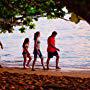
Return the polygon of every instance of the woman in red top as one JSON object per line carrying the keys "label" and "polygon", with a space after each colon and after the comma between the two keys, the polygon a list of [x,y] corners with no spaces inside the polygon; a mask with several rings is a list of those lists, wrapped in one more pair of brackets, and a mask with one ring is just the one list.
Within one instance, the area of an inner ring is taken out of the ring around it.
{"label": "woman in red top", "polygon": [[55,38],[57,34],[57,32],[55,31],[53,31],[52,34],[48,39],[48,46],[47,50],[48,54],[47,65],[47,69],[49,69],[49,62],[52,57],[53,59],[53,56],[56,56],[56,69],[59,69],[58,63],[59,61],[59,55],[57,51],[61,51],[59,49],[55,47]]}
{"label": "woman in red top", "polygon": [[[24,68],[29,68],[29,64],[31,60],[31,58],[30,54],[28,50],[29,44],[29,38],[25,38],[24,42],[23,43],[23,47],[22,45],[23,49],[23,54],[22,52],[24,60],[23,65]],[[28,62],[27,63],[26,65],[27,58],[29,58]]]}

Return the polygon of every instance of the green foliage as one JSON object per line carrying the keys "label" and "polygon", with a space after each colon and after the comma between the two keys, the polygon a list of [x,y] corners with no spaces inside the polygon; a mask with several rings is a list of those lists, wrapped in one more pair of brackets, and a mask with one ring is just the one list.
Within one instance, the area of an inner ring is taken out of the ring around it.
{"label": "green foliage", "polygon": [[34,29],[35,28],[35,24],[34,23],[30,23],[29,27],[30,29]]}
{"label": "green foliage", "polygon": [[26,32],[25,31],[25,27],[23,26],[18,30],[22,33]]}
{"label": "green foliage", "polygon": [[[9,33],[13,32],[13,26],[17,26],[18,25],[20,26],[25,25],[30,27],[30,29],[35,28],[35,24],[33,24],[33,20],[38,21],[38,18],[41,17],[47,17],[48,19],[57,18],[64,18],[64,17],[67,13],[64,11],[63,10],[64,7],[66,7],[68,11],[68,13],[72,13],[70,19],[70,21],[77,23],[83,18],[84,19],[88,22],[90,23],[90,4],[89,6],[90,0],[0,0],[0,26],[1,32],[0,30],[1,34],[3,32],[5,33],[7,30]],[[20,29],[19,29],[22,33],[25,32],[25,28],[23,27]]]}
{"label": "green foliage", "polygon": [[34,15],[35,15],[36,11],[36,8],[35,7],[27,6],[26,9],[27,14],[31,16]]}

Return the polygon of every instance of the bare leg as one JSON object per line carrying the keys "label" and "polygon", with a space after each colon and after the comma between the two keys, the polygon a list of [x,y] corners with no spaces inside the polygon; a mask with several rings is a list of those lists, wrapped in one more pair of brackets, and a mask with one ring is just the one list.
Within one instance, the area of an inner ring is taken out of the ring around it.
{"label": "bare leg", "polygon": [[43,67],[44,71],[45,69],[43,62],[43,58],[41,58],[41,63]]}
{"label": "bare leg", "polygon": [[2,68],[1,64],[0,67],[1,68]]}
{"label": "bare leg", "polygon": [[27,60],[27,56],[25,55],[23,55],[24,60],[23,65],[24,69],[25,68],[26,60]]}
{"label": "bare leg", "polygon": [[29,64],[31,60],[32,59],[30,55],[28,57],[29,59],[26,66],[29,66]]}
{"label": "bare leg", "polygon": [[58,62],[59,64],[59,56],[57,54],[56,59],[56,69],[59,69]]}
{"label": "bare leg", "polygon": [[35,71],[34,67],[36,60],[36,59],[35,57],[32,65],[32,70]]}
{"label": "bare leg", "polygon": [[48,58],[47,61],[47,69],[49,69],[49,64],[50,58]]}

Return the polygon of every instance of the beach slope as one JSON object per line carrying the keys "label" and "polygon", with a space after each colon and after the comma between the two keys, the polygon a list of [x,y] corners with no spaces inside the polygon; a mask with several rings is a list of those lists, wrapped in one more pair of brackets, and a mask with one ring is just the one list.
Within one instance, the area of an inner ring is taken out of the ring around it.
{"label": "beach slope", "polygon": [[57,70],[53,69],[49,70],[36,69],[36,71],[31,71],[31,69],[14,68],[0,68],[0,89],[3,90],[67,90],[65,89],[70,90],[90,90],[90,70],[69,70],[61,69]]}

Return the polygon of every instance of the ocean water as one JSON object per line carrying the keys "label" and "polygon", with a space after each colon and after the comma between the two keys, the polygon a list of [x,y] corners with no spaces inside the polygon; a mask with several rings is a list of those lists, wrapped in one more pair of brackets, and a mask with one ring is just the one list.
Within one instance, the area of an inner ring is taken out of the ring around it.
{"label": "ocean water", "polygon": [[[69,22],[60,19],[56,19],[48,20],[45,18],[39,18],[38,22],[34,22],[36,23],[36,28],[31,30],[27,27],[25,28],[27,28],[26,32],[22,34],[18,30],[19,27],[14,27],[15,29],[14,33],[9,34],[11,33],[0,34],[0,41],[2,41],[4,48],[2,51],[0,48],[0,64],[4,67],[22,67],[23,62],[22,51],[22,44],[25,38],[28,37],[30,40],[29,53],[30,51],[32,58],[32,62],[31,60],[30,66],[32,65],[33,57],[33,44],[34,46],[33,38],[34,34],[36,31],[40,31],[41,33],[40,42],[41,40],[41,49],[44,59],[44,64],[46,64],[47,56],[47,38],[51,35],[52,31],[57,31],[58,33],[58,35],[56,37],[56,45],[60,50],[60,52],[58,52],[60,56],[59,66],[62,68],[86,69],[90,69],[90,25],[88,25],[85,21],[81,21],[79,24],[75,24],[71,22],[67,21]],[[53,68],[55,67],[56,60],[55,62],[55,57],[52,57],[54,58],[50,60],[50,67],[54,67]],[[38,57],[36,64],[36,66],[40,67],[41,65],[40,59]]]}

